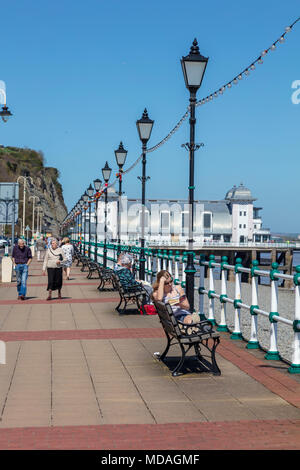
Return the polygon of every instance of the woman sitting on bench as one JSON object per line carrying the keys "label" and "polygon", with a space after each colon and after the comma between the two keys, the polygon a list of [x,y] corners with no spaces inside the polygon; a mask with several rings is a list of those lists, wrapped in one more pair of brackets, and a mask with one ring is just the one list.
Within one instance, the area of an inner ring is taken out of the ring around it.
{"label": "woman sitting on bench", "polygon": [[160,301],[164,303],[169,303],[175,316],[177,320],[182,322],[186,324],[198,323],[200,320],[199,314],[195,313],[191,314],[189,311],[189,303],[184,291],[181,286],[175,286],[172,278],[169,272],[165,270],[161,270],[157,275],[157,279],[153,286],[153,296],[154,300]]}

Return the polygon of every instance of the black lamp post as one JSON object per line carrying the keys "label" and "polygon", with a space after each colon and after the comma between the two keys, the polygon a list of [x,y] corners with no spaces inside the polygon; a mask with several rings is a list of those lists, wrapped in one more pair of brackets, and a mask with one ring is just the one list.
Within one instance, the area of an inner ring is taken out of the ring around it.
{"label": "black lamp post", "polygon": [[120,252],[121,236],[121,207],[122,185],[122,177],[123,167],[125,163],[128,151],[124,149],[123,144],[121,141],[119,147],[115,152],[116,162],[117,162],[119,169],[119,189],[118,196],[119,194],[118,203],[118,248],[117,253],[119,254]]}
{"label": "black lamp post", "polygon": [[103,178],[104,179],[106,188],[105,189],[105,210],[104,235],[104,244],[103,261],[103,265],[105,269],[107,266],[107,247],[106,249],[107,241],[107,191],[107,187],[110,176],[112,171],[108,164],[108,162],[106,162],[105,166],[102,170]]}
{"label": "black lamp post", "polygon": [[[91,256],[91,209],[92,201],[90,199],[89,203],[89,239],[88,254],[89,259]],[[88,198],[91,199],[94,193],[94,189],[91,184],[90,185],[86,192],[88,196]]]}
{"label": "black lamp post", "polygon": [[141,233],[141,242],[140,265],[139,276],[141,280],[145,280],[145,216],[145,197],[146,181],[150,178],[146,176],[146,157],[147,143],[151,135],[152,130],[154,122],[153,120],[149,119],[148,114],[146,109],[145,109],[141,119],[139,119],[136,123],[140,139],[142,143],[142,153],[143,157],[142,162],[142,176],[138,177],[142,183],[142,210]]}
{"label": "black lamp post", "polygon": [[83,238],[83,210],[84,202],[82,198],[81,198],[79,202],[80,209],[81,213],[80,214],[80,239],[81,243],[80,245],[80,249],[82,256],[84,253],[84,245],[82,240]]}
{"label": "black lamp post", "polygon": [[208,60],[200,54],[197,40],[195,39],[191,48],[188,56],[182,57],[181,62],[185,82],[186,86],[190,93],[190,142],[185,144],[189,151],[189,160],[190,164],[189,171],[189,224],[188,247],[186,273],[186,290],[191,312],[194,310],[194,275],[196,271],[193,258],[193,250],[194,210],[194,152],[199,147],[195,142],[195,125],[196,121],[195,114],[196,94],[201,85],[207,64]]}
{"label": "black lamp post", "polygon": [[[95,246],[94,259],[97,263],[98,260],[97,255],[97,246],[98,240],[97,236],[98,222],[98,197],[96,197],[95,212]],[[94,179],[94,188],[97,194],[100,191],[102,182],[100,179],[96,179],[95,181]]]}
{"label": "black lamp post", "polygon": [[76,223],[76,239],[79,240],[79,206],[78,202],[75,206]]}
{"label": "black lamp post", "polygon": [[83,230],[84,236],[84,248],[83,253],[85,257],[85,253],[86,235],[86,213],[87,207],[86,205],[88,200],[88,196],[86,192],[85,192],[82,197],[83,202],[84,218],[84,226]]}

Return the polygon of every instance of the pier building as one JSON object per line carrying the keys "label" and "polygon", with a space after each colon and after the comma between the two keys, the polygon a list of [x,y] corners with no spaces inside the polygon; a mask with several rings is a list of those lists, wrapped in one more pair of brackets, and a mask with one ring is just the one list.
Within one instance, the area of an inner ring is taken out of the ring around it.
{"label": "pier building", "polygon": [[[232,187],[226,194],[223,200],[195,200],[194,235],[195,245],[207,242],[221,242],[238,244],[251,242],[264,243],[270,241],[270,229],[264,228],[260,212],[263,208],[254,206],[256,199],[252,195],[251,191],[242,184]],[[182,199],[147,199],[145,213],[145,238],[148,243],[185,245],[188,233],[188,217],[189,209],[187,201]],[[122,197],[121,228],[123,242],[131,242],[139,239],[141,234],[141,220],[142,208],[141,199]],[[108,238],[112,241],[117,239],[118,194],[112,186],[108,191],[107,221]],[[98,210],[98,240],[103,239],[104,211],[104,201],[99,199]],[[95,221],[93,216],[91,222]]]}

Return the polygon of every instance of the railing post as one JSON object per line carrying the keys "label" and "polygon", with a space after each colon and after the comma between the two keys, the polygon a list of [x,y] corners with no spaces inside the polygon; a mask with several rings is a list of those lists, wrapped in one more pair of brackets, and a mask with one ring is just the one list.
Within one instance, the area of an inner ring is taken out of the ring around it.
{"label": "railing post", "polygon": [[300,280],[300,266],[296,266],[296,274],[294,275],[295,295],[295,318],[293,324],[294,334],[293,355],[292,359],[292,363],[288,370],[288,372],[293,374],[300,373],[300,284],[299,286]]}
{"label": "railing post", "polygon": [[215,320],[214,311],[214,298],[211,294],[215,293],[214,282],[214,275],[212,263],[216,262],[215,261],[215,257],[212,253],[209,257],[209,284],[208,299],[209,297],[208,306],[208,317],[207,319],[214,325],[216,324]]}
{"label": "railing post", "polygon": [[217,330],[218,331],[228,332],[229,330],[227,326],[226,317],[226,306],[227,290],[227,286],[226,271],[224,267],[225,264],[228,264],[228,260],[227,256],[223,256],[221,260],[221,293],[220,297],[221,307],[220,324],[218,325]]}
{"label": "railing post", "polygon": [[149,254],[150,272],[150,280],[151,284],[153,283],[153,279],[155,275],[154,266],[154,251],[153,249],[149,249]]}
{"label": "railing post", "polygon": [[177,251],[175,252],[174,265],[174,284],[176,285],[180,284],[179,275],[179,266],[180,258],[179,251]]}
{"label": "railing post", "polygon": [[205,255],[201,253],[199,261],[200,268],[199,287],[198,291],[199,295],[199,312],[200,319],[201,321],[206,320],[206,317],[204,311],[204,298],[203,289],[205,289],[205,266],[201,264],[203,263],[201,262],[205,262]]}
{"label": "railing post", "polygon": [[182,275],[181,279],[182,279],[181,283],[181,287],[185,288],[186,284],[186,271],[185,273],[186,266],[187,256],[186,252],[183,252],[182,259]]}
{"label": "railing post", "polygon": [[157,254],[157,273],[161,271],[162,270],[161,259],[161,251],[162,250],[158,249]]}
{"label": "railing post", "polygon": [[152,281],[155,276],[156,278],[157,270],[157,260],[156,253],[155,249],[153,249],[151,250],[152,256]]}
{"label": "railing post", "polygon": [[173,262],[173,254],[172,250],[169,250],[168,259],[168,271],[173,278],[173,268],[172,264],[173,266],[172,260]]}
{"label": "railing post", "polygon": [[168,269],[167,262],[168,258],[167,251],[165,248],[163,251],[163,269],[166,270]]}
{"label": "railing post", "polygon": [[271,287],[271,311],[269,315],[270,327],[270,347],[265,357],[268,360],[280,360],[280,357],[277,346],[277,323],[274,317],[278,316],[278,280],[274,278],[274,274],[278,271],[278,263],[273,262],[272,265],[272,270],[270,271]]}
{"label": "railing post", "polygon": [[101,241],[99,245],[100,247],[100,251],[99,255],[101,259],[100,263],[103,267],[104,263],[103,264],[104,253],[104,243],[102,242]]}
{"label": "railing post", "polygon": [[240,304],[242,302],[241,297],[241,272],[240,274],[238,270],[242,266],[241,262],[242,262],[241,258],[237,258],[236,260],[235,269],[235,288],[234,311],[234,329],[230,337],[231,339],[236,340],[241,340],[243,339],[240,327],[240,311],[239,302]]}
{"label": "railing post", "polygon": [[251,321],[251,330],[250,339],[246,346],[247,349],[258,349],[260,346],[258,341],[257,332],[257,313],[254,312],[254,309],[259,309],[258,302],[258,275],[254,271],[258,269],[258,264],[259,264],[257,260],[253,260],[251,270],[251,279],[252,299],[252,303],[250,307]]}

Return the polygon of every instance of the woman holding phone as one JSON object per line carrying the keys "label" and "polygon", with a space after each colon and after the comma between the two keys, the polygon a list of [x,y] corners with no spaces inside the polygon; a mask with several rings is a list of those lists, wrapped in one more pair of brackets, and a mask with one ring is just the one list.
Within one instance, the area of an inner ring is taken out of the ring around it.
{"label": "woman holding phone", "polygon": [[58,247],[58,241],[54,238],[52,238],[50,246],[47,251],[44,259],[43,270],[43,274],[44,276],[47,267],[48,279],[48,284],[47,288],[48,292],[48,298],[45,300],[51,300],[52,296],[52,291],[58,290],[58,298],[61,299],[61,290],[62,286],[63,278],[62,274],[63,264],[66,260],[64,253],[62,248]]}
{"label": "woman holding phone", "polygon": [[195,313],[190,314],[189,308],[190,308],[188,300],[184,291],[180,285],[176,286],[174,285],[173,280],[170,273],[165,270],[161,270],[157,275],[157,279],[153,286],[153,296],[154,300],[162,301],[164,303],[169,303],[176,319],[186,324],[198,323],[200,320],[199,314]]}

